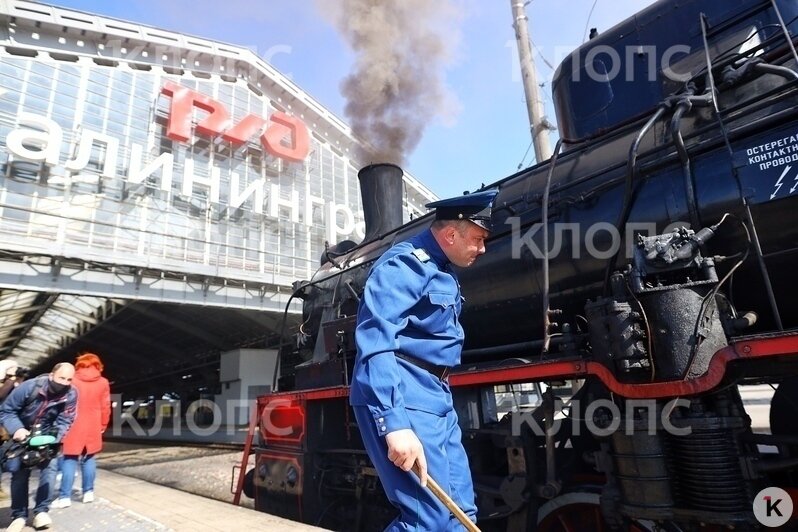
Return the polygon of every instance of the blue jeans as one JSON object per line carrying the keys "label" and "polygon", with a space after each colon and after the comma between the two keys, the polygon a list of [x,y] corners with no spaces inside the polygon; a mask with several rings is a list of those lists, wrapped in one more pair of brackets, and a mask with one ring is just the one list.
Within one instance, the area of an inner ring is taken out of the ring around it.
{"label": "blue jeans", "polygon": [[94,485],[96,474],[96,460],[93,454],[81,455],[64,455],[61,467],[62,475],[61,483],[59,493],[59,498],[71,498],[71,492],[74,480],[76,469],[79,462],[81,466],[82,488],[83,493],[94,490]]}
{"label": "blue jeans", "polygon": [[[28,511],[29,499],[28,495],[30,474],[33,468],[22,467],[20,458],[11,458],[6,464],[6,470],[12,474],[11,485],[11,511],[12,519],[28,517]],[[51,498],[51,487],[54,480],[57,461],[49,460],[34,467],[39,468],[39,482],[35,497],[35,506],[33,510],[34,515],[48,511]]]}

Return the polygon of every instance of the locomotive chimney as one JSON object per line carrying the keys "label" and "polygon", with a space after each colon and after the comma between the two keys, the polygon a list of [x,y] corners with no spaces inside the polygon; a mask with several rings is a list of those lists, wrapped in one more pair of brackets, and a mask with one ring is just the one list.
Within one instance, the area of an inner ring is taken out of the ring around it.
{"label": "locomotive chimney", "polygon": [[386,163],[367,165],[358,172],[365,223],[365,237],[363,242],[368,242],[403,224],[402,198],[403,172],[399,166]]}

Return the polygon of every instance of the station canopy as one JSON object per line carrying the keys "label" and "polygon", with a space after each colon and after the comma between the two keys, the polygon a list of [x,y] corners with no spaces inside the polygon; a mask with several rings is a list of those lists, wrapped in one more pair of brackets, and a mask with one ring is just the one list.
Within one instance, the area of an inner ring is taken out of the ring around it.
{"label": "station canopy", "polygon": [[[0,292],[0,357],[14,359],[33,376],[49,372],[55,363],[63,361],[73,362],[78,353],[93,352],[100,356],[105,366],[104,373],[111,379],[114,392],[140,397],[170,393],[180,396],[185,393],[195,394],[203,390],[213,393],[218,380],[219,353],[243,347],[256,348],[279,347],[282,315],[242,309],[228,309],[37,292],[5,289]],[[289,315],[287,327],[293,326],[294,318]]]}

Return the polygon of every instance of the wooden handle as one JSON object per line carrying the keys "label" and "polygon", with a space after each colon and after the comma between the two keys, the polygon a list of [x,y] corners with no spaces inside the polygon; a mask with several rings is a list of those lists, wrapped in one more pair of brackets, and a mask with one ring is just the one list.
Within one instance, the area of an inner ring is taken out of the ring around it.
{"label": "wooden handle", "polygon": [[[427,480],[427,487],[436,497],[439,501],[445,505],[465,528],[470,532],[481,532],[479,528],[473,523],[465,513],[435,481],[432,477],[428,475]],[[412,469],[415,474],[420,477],[420,474],[417,461]]]}

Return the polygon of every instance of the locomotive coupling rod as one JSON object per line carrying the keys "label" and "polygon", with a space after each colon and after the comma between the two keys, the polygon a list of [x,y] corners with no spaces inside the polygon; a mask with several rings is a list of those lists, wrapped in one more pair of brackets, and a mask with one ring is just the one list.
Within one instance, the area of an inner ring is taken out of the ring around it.
{"label": "locomotive coupling rod", "polygon": [[[481,532],[479,528],[471,521],[465,513],[437,483],[432,477],[428,475],[427,480],[427,487],[440,502],[445,505],[465,528],[470,532]],[[420,478],[420,474],[417,463],[414,463],[412,470]]]}

